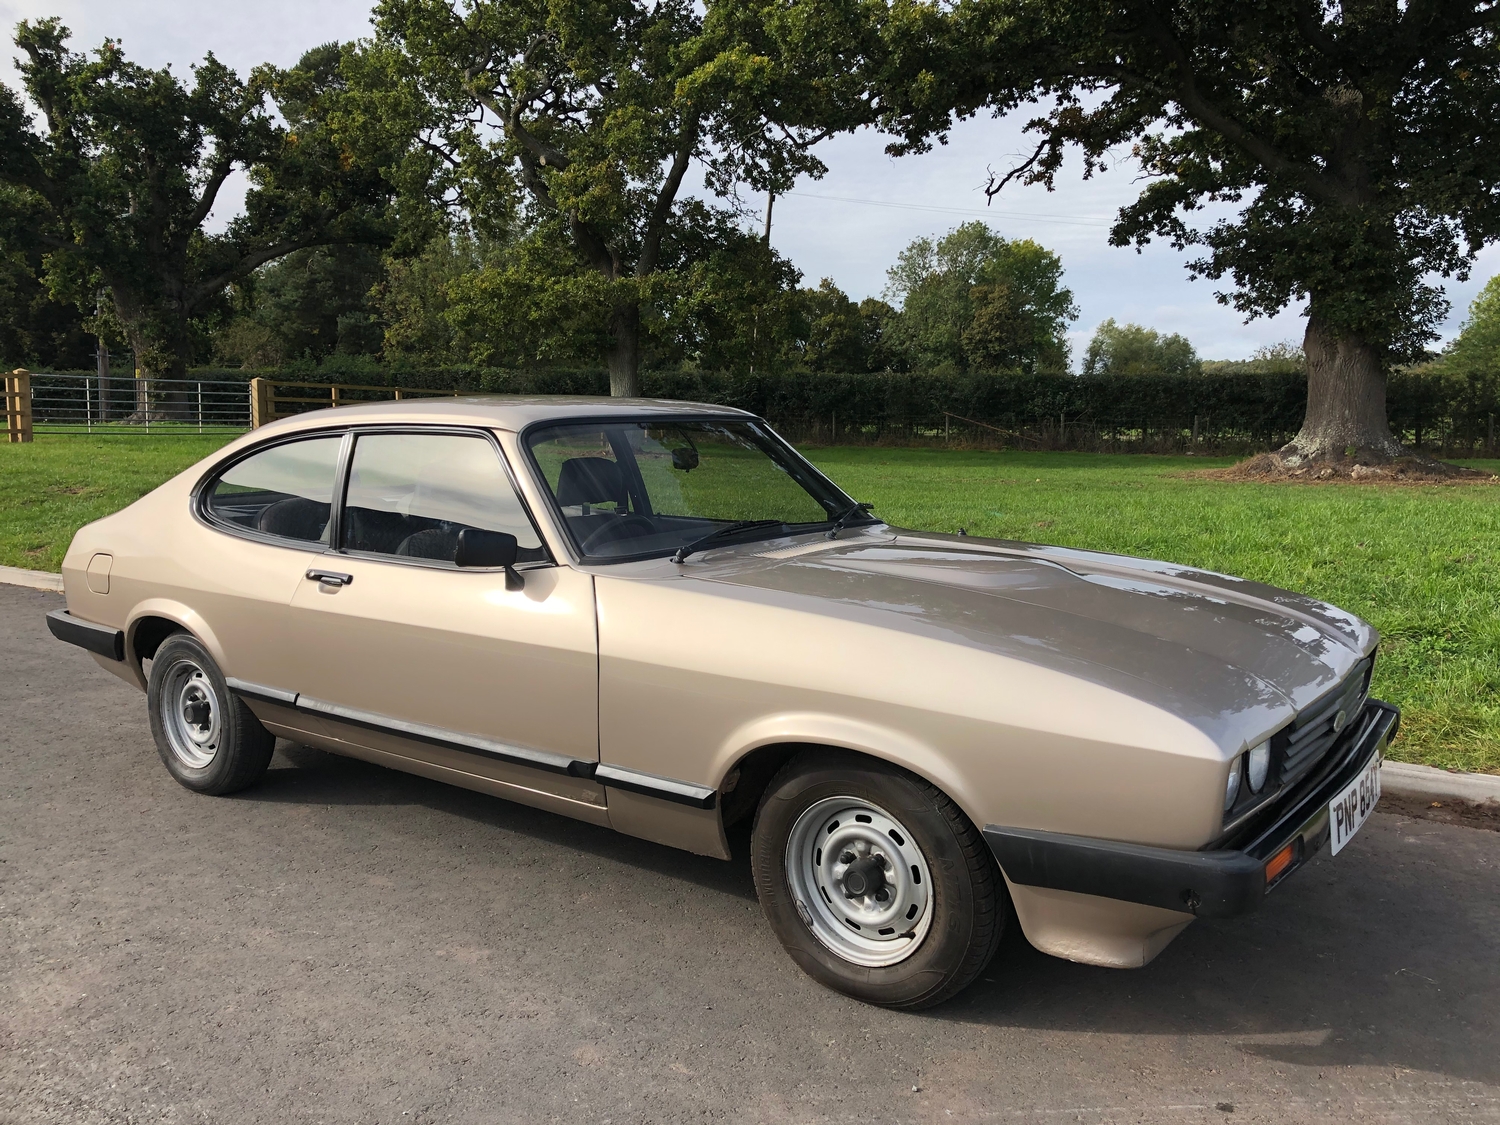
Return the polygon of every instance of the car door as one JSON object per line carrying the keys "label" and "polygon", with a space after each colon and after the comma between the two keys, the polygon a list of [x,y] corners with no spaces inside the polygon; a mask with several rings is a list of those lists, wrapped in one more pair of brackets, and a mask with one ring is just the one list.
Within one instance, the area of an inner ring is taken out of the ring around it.
{"label": "car door", "polygon": [[[164,576],[153,592],[193,607],[221,647],[224,672],[259,702],[281,694],[285,672],[286,634],[291,625],[289,603],[308,571],[326,552],[330,539],[330,515],[345,434],[341,431],[305,435],[256,447],[233,461],[203,486],[197,509],[202,519],[190,531],[191,539],[165,551],[152,570]],[[275,719],[286,723],[293,716],[278,712]]]}
{"label": "car door", "polygon": [[[592,578],[553,563],[513,485],[494,437],[482,431],[441,431],[430,428],[355,433],[332,547],[292,596],[292,635],[287,667],[302,709],[317,712],[340,740],[392,765],[604,822],[604,791],[590,778],[598,757],[597,650]],[[515,535],[519,549],[516,571],[458,568],[453,560],[458,536],[466,527]]]}

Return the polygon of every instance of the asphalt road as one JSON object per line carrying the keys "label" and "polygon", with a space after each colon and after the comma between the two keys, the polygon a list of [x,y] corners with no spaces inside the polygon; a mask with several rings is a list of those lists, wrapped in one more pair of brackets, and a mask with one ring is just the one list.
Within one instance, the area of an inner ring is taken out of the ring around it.
{"label": "asphalt road", "polygon": [[963,1122],[1500,1121],[1500,833],[1377,814],[1340,857],[1316,861],[1247,920],[1196,923],[1146,970],[1111,972],[1040,956],[1013,932],[979,985],[930,1014],[896,1014],[855,1004],[806,980],[777,946],[755,902],[747,861],[705,860],[417,778],[283,743],[265,783],[238,798],[197,797],[173,783],[155,757],[141,696],[46,634],[42,618],[58,596],[0,586],[0,1119],[9,1122]]}

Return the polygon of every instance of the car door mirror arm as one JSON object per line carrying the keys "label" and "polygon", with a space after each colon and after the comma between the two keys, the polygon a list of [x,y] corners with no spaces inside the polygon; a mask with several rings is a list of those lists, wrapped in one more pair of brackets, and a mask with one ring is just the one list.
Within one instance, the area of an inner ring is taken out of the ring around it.
{"label": "car door mirror arm", "polygon": [[506,590],[516,591],[524,588],[525,580],[515,568],[519,549],[517,537],[508,533],[467,528],[460,531],[455,551],[455,564],[461,568],[503,568],[506,576]]}

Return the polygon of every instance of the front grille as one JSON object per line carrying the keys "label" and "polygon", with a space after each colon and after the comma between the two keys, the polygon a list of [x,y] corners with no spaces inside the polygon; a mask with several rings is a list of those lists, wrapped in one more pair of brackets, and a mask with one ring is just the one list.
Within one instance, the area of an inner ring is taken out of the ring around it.
{"label": "front grille", "polygon": [[1278,778],[1283,786],[1294,783],[1309,772],[1325,755],[1358,714],[1368,694],[1373,664],[1372,659],[1365,659],[1339,688],[1310,706],[1287,728],[1277,735],[1273,743],[1278,769]]}

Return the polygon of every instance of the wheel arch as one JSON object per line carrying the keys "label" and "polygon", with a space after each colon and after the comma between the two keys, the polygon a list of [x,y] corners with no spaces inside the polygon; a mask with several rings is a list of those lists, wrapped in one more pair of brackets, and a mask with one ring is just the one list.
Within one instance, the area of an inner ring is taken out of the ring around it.
{"label": "wheel arch", "polygon": [[[716,757],[715,775],[722,796],[722,819],[726,828],[752,814],[775,773],[791,758],[802,752],[821,750],[846,751],[902,768],[942,790],[977,826],[985,823],[978,812],[976,798],[951,760],[934,747],[907,734],[859,720],[827,715],[779,716],[736,731]],[[724,785],[732,783],[733,788],[725,792]]]}
{"label": "wheel arch", "polygon": [[127,623],[125,645],[126,659],[143,690],[146,684],[143,662],[151,657],[166,638],[176,632],[187,632],[204,645],[220,668],[224,667],[223,651],[213,631],[199,614],[181,603],[165,599],[151,599],[136,606]]}

